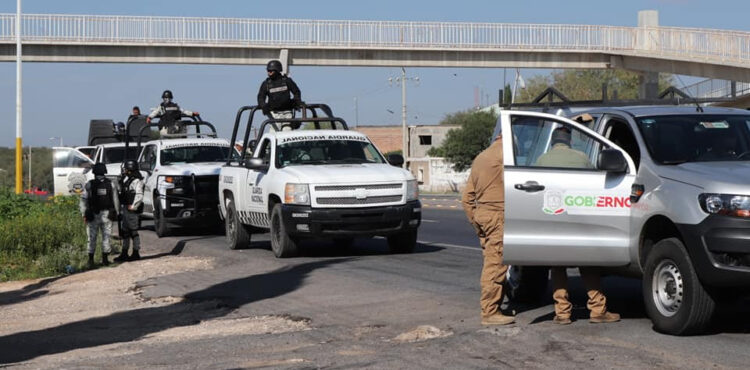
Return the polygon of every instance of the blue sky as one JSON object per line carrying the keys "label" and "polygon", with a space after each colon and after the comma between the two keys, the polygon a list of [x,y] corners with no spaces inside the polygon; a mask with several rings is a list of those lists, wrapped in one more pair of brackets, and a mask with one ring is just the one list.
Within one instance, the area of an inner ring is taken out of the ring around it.
{"label": "blue sky", "polygon": [[[139,0],[117,1],[87,0],[23,0],[23,13],[108,14],[119,15],[204,16],[258,18],[444,21],[474,21],[479,22],[599,24],[633,26],[637,24],[637,11],[647,9],[659,9],[661,25],[672,26],[749,30],[750,0],[727,1],[671,0],[638,1],[541,0],[531,1],[354,1],[305,1]],[[161,91],[169,87],[175,94],[175,100],[185,108],[200,111],[203,117],[217,125],[220,135],[229,137],[234,114],[239,106],[254,102],[259,82],[265,74],[262,66],[155,65],[137,64],[59,64],[25,63],[24,68],[24,144],[35,146],[50,146],[50,137],[63,136],[66,145],[82,144],[87,134],[88,121],[93,118],[124,120],[134,104],[145,110],[158,104]],[[304,100],[329,103],[337,114],[355,124],[354,96],[358,97],[359,124],[400,124],[400,88],[388,86],[388,77],[399,75],[400,70],[392,68],[371,68],[293,67],[292,76],[302,88]],[[407,71],[410,76],[420,76],[421,84],[408,87],[409,124],[435,124],[446,114],[474,106],[474,88],[482,90],[482,101],[495,102],[503,79],[503,69],[412,68]],[[0,146],[14,146],[15,128],[15,63],[0,63],[0,131]],[[15,13],[15,0],[0,1],[0,13]],[[525,76],[549,71],[522,71]]]}

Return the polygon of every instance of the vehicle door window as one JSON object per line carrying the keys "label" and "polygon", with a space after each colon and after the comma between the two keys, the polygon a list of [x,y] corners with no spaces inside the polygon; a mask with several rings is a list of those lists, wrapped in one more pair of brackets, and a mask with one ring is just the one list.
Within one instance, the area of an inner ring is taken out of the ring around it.
{"label": "vehicle door window", "polygon": [[639,168],[640,158],[640,150],[636,139],[632,130],[626,122],[616,119],[612,119],[608,121],[604,130],[604,136],[621,148],[632,158],[637,169]]}
{"label": "vehicle door window", "polygon": [[511,119],[511,129],[513,137],[515,166],[592,170],[596,169],[596,159],[602,145],[590,135],[566,123],[537,117],[517,116]]}
{"label": "vehicle door window", "polygon": [[90,159],[81,153],[73,150],[70,150],[66,167],[79,168],[90,168],[92,165]]}
{"label": "vehicle door window", "polygon": [[149,168],[147,169],[152,170],[155,168],[156,162],[155,147],[152,145],[148,145],[143,151],[141,162],[144,162],[148,164]]}
{"label": "vehicle door window", "polygon": [[257,158],[262,158],[264,163],[265,164],[270,165],[271,157],[271,142],[269,139],[265,139],[261,144],[257,153]]}

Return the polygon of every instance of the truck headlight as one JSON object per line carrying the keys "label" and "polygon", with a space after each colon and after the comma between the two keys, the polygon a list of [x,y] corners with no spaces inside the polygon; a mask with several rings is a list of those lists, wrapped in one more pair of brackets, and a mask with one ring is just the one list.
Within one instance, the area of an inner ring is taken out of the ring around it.
{"label": "truck headlight", "polygon": [[285,186],[285,190],[284,203],[289,204],[306,205],[310,205],[310,200],[309,189],[308,184],[301,184],[287,183]]}
{"label": "truck headlight", "polygon": [[750,217],[750,196],[742,195],[718,194],[701,194],[699,197],[699,201],[701,206],[704,211],[710,214],[716,214],[740,217]]}
{"label": "truck headlight", "polygon": [[417,200],[419,196],[419,192],[417,182],[416,180],[409,180],[407,181],[406,192],[406,200],[408,201],[412,201]]}

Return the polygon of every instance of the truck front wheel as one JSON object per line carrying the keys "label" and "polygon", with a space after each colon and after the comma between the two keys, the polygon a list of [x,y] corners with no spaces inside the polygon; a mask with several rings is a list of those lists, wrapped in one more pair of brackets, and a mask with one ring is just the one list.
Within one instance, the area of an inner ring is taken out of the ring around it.
{"label": "truck front wheel", "polygon": [[230,249],[234,250],[246,247],[249,245],[251,236],[239,219],[238,215],[232,200],[227,200],[226,207],[227,212],[225,220],[226,241]]}
{"label": "truck front wheel", "polygon": [[647,258],[644,269],[643,292],[646,311],[653,323],[655,330],[668,334],[677,335],[685,335],[699,333],[705,330],[710,323],[716,306],[715,302],[699,281],[698,277],[682,242],[676,238],[667,238],[656,243]]}
{"label": "truck front wheel", "polygon": [[272,250],[277,258],[285,258],[297,256],[298,250],[297,241],[290,237],[285,227],[282,215],[281,204],[275,204],[272,210],[270,224],[271,242]]}
{"label": "truck front wheel", "polygon": [[158,237],[165,237],[170,235],[171,230],[167,223],[164,219],[163,214],[161,208],[161,203],[159,198],[155,196],[154,199],[154,215],[153,219],[155,231]]}
{"label": "truck front wheel", "polygon": [[387,240],[390,252],[395,254],[399,254],[412,253],[415,249],[417,242],[417,229],[405,231],[397,234],[388,236]]}

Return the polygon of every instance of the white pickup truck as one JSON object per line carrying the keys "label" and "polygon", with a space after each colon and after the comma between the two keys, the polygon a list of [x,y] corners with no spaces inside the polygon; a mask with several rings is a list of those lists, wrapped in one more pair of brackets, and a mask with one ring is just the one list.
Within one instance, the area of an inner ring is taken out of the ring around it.
{"label": "white pickup truck", "polygon": [[[249,243],[251,234],[270,231],[273,252],[278,257],[290,257],[298,254],[298,242],[303,239],[332,239],[339,245],[349,245],[357,237],[385,236],[391,253],[408,253],[414,250],[421,221],[421,207],[416,180],[408,171],[391,165],[364,134],[348,130],[345,122],[339,118],[333,118],[327,105],[307,105],[305,109],[313,112],[313,117],[265,121],[259,131],[257,140],[251,140],[249,136],[256,107],[244,107],[238,112],[232,139],[236,141],[242,112],[250,111],[250,119],[245,130],[243,156],[230,160],[221,168],[219,180],[220,210],[225,220],[227,241],[231,249],[246,247]],[[404,162],[402,156],[390,156],[391,163],[399,165]],[[328,117],[317,117],[317,110],[325,112]]]}
{"label": "white pickup truck", "polygon": [[[215,128],[209,122],[198,121],[184,121],[183,127],[196,127],[197,132],[172,135],[164,135],[159,139],[137,144],[140,154],[138,158],[139,168],[144,176],[144,217],[153,218],[155,230],[159,237],[168,236],[176,226],[205,226],[222,225],[218,212],[218,176],[220,168],[230,152],[237,154],[226,139],[216,138]],[[212,130],[208,133],[200,133],[199,126],[207,126]],[[159,123],[143,126],[147,129]]]}

